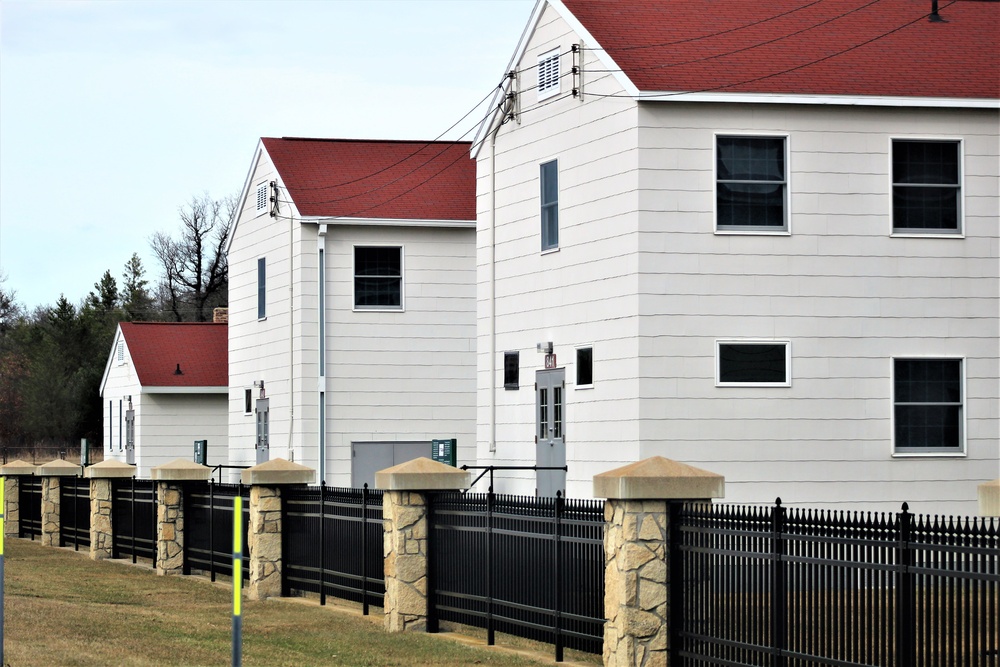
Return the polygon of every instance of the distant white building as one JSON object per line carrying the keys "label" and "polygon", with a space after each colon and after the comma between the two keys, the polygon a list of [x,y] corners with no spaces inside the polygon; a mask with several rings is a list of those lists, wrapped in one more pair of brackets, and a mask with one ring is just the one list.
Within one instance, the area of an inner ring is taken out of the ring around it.
{"label": "distant white building", "polygon": [[942,8],[943,23],[927,16],[931,3],[893,0],[867,5],[732,0],[644,3],[579,0],[540,0],[512,59],[503,109],[483,125],[473,153],[478,165],[478,461],[483,465],[568,464],[568,473],[498,474],[498,491],[589,496],[594,473],[657,454],[726,475],[727,500],[897,510],[904,500],[917,512],[975,514],[977,484],[1000,475],[998,336],[1000,329],[1000,157],[1000,2],[955,2]]}
{"label": "distant white building", "polygon": [[138,465],[137,477],[150,479],[150,468],[179,458],[194,459],[194,440],[207,440],[207,464],[212,466],[228,463],[228,420],[227,327],[225,323],[182,323],[122,322],[117,328],[101,385],[104,457]]}
{"label": "distant white building", "polygon": [[326,484],[342,486],[374,484],[374,471],[419,456],[430,456],[433,439],[456,440],[458,464],[475,460],[475,164],[469,157],[470,143],[263,138],[256,149],[242,195],[229,247],[229,436],[231,461],[242,466],[277,456],[315,467]]}

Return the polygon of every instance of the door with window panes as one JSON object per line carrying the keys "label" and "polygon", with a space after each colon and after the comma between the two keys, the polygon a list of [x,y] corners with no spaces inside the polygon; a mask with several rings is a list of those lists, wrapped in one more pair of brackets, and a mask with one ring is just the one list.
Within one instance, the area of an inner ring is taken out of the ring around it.
{"label": "door with window panes", "polygon": [[[565,369],[536,371],[536,467],[554,467],[566,465],[565,434]],[[565,470],[537,470],[536,496],[549,497],[555,496],[557,491],[565,494],[566,474]]]}
{"label": "door with window panes", "polygon": [[269,461],[269,399],[264,398],[256,400],[256,441],[255,445],[256,453],[256,463],[259,464]]}

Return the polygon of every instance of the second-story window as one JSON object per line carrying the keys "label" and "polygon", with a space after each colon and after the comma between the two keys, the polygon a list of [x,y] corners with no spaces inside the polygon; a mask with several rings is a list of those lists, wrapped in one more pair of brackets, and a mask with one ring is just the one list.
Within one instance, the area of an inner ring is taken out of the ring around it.
{"label": "second-story window", "polygon": [[258,258],[257,271],[257,319],[263,319],[266,317],[266,261],[264,257]]}
{"label": "second-story window", "polygon": [[398,246],[356,246],[355,251],[355,263],[354,280],[355,294],[354,307],[359,310],[403,310],[402,273],[402,248]]}
{"label": "second-story window", "polygon": [[540,164],[541,234],[541,251],[549,250],[559,247],[558,197],[558,169],[557,160]]}
{"label": "second-story window", "polygon": [[788,230],[786,157],[785,152],[786,141],[783,137],[734,136],[718,136],[716,155],[716,187],[717,231],[771,232]]}
{"label": "second-story window", "polygon": [[922,140],[892,140],[892,168],[893,232],[907,234],[961,234],[960,146],[958,141]]}

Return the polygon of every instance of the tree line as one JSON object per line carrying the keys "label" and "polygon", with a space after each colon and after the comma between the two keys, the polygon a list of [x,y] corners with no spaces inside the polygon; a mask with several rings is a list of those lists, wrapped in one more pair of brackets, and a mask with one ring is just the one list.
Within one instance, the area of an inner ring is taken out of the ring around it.
{"label": "tree line", "polygon": [[174,234],[156,232],[149,240],[160,274],[152,284],[147,278],[147,272],[137,252],[125,262],[119,280],[107,269],[81,303],[73,304],[62,294],[54,305],[39,306],[28,312],[0,274],[0,447],[13,448],[74,445],[83,437],[94,447],[102,446],[102,404],[98,393],[116,329],[120,322],[147,321],[211,321],[214,309],[228,304],[228,269],[225,252],[237,203],[235,195],[213,200],[208,194],[196,196],[179,209],[180,229]]}

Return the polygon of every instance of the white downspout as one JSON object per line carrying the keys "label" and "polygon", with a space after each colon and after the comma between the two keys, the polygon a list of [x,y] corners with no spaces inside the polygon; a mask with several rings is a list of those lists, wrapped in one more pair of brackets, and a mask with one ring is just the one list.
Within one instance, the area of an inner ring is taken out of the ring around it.
{"label": "white downspout", "polygon": [[318,354],[319,358],[318,383],[319,412],[320,418],[318,428],[318,459],[317,466],[320,485],[326,483],[326,423],[329,417],[326,412],[326,390],[327,386],[326,373],[327,358],[326,341],[326,309],[325,305],[326,291],[326,237],[328,229],[327,224],[319,224],[317,245],[318,271],[318,306],[317,311],[319,328]]}
{"label": "white downspout", "polygon": [[500,123],[491,135],[490,150],[490,250],[489,298],[490,306],[489,322],[490,332],[490,418],[489,453],[496,454],[497,416],[496,375],[497,371],[496,316],[496,201],[495,193],[496,183],[495,175],[496,171],[496,154],[495,141],[502,123]]}
{"label": "white downspout", "polygon": [[294,462],[294,452],[292,443],[295,417],[294,357],[294,272],[293,268],[294,256],[294,232],[295,226],[294,215],[289,216],[289,268],[288,272],[289,280],[288,290],[289,294],[288,302],[289,312],[289,335],[288,339],[289,345],[288,351],[289,355],[289,407],[290,407],[287,445],[288,455],[288,460]]}

